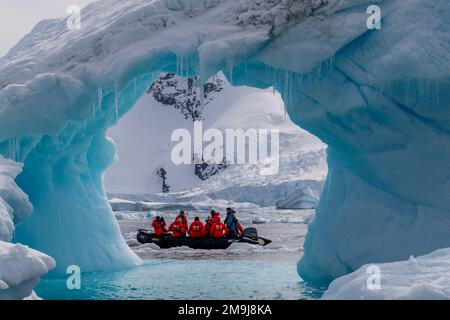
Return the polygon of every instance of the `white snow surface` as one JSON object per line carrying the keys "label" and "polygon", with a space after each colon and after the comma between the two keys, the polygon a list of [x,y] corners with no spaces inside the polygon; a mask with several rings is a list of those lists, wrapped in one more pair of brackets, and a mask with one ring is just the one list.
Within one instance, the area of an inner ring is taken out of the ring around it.
{"label": "white snow surface", "polygon": [[[322,297],[322,299],[333,300],[360,300],[358,299],[371,300],[446,300],[450,299],[450,248],[438,250],[432,253],[422,256],[416,258],[412,256],[407,260],[397,262],[368,265],[364,265],[354,272],[336,279],[331,283],[328,289]],[[377,284],[373,279],[373,266],[377,266],[380,271],[380,280],[379,287],[373,285]]]}
{"label": "white snow surface", "polygon": [[38,283],[40,278],[55,267],[55,260],[49,256],[20,244],[14,244],[0,241],[0,300],[5,299],[17,299],[32,298],[36,299],[37,297],[33,291],[34,286]]}
{"label": "white snow surface", "polygon": [[22,171],[22,165],[12,160],[6,159],[0,154],[0,241],[10,241],[14,231],[14,224],[19,222],[27,216],[31,214],[32,210],[32,206],[27,196],[17,185],[14,180],[18,174]]}

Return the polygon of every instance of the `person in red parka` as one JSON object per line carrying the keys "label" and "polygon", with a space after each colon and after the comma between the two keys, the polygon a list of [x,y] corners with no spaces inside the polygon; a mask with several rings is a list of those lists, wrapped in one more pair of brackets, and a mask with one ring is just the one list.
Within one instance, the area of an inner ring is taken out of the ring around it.
{"label": "person in red parka", "polygon": [[178,220],[175,220],[170,226],[168,230],[172,232],[172,236],[175,238],[178,238],[185,237],[187,229],[184,227],[183,223]]}
{"label": "person in red parka", "polygon": [[204,228],[204,236],[205,236],[209,237],[210,235],[210,230],[213,223],[213,219],[209,216],[208,216],[205,221]]}
{"label": "person in red parka", "polygon": [[186,215],[184,210],[180,210],[179,214],[175,219],[176,222],[177,220],[182,223],[185,230],[187,231],[188,229],[188,223]]}
{"label": "person in red parka", "polygon": [[220,217],[221,216],[216,215],[214,218],[214,222],[211,227],[210,232],[211,237],[216,238],[222,238],[227,236],[228,232],[228,230],[226,226],[221,222]]}
{"label": "person in red parka", "polygon": [[211,217],[213,220],[213,222],[216,218],[217,216],[220,220],[220,212],[216,211],[213,209],[212,209],[210,213]]}
{"label": "person in red parka", "polygon": [[167,233],[166,224],[164,218],[160,217],[161,216],[156,216],[154,220],[152,222],[152,224],[151,224],[154,230],[153,234],[159,237]]}
{"label": "person in red parka", "polygon": [[217,220],[216,216],[217,218],[218,216],[220,220],[220,213],[215,211],[214,209],[211,209],[210,214],[211,215],[207,217],[205,221],[205,236],[210,237],[212,236],[210,231],[212,226],[213,225],[215,220]]}
{"label": "person in red parka", "polygon": [[190,225],[188,233],[190,238],[199,238],[204,236],[204,228],[205,230],[204,224],[200,221],[199,217],[195,217],[195,218],[194,222]]}
{"label": "person in red parka", "polygon": [[182,210],[181,210],[179,215],[175,218],[174,222],[170,225],[169,229],[172,233],[173,237],[176,238],[185,237],[188,229],[188,225],[186,216],[184,211]]}

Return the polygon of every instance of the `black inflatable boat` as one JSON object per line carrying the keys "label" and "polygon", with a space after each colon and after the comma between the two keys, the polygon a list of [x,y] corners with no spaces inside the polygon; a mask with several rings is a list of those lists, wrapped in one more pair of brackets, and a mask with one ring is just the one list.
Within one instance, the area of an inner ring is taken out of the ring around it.
{"label": "black inflatable boat", "polygon": [[192,238],[188,237],[180,238],[174,238],[170,235],[156,236],[148,230],[142,229],[138,230],[137,239],[141,244],[150,243],[154,243],[163,249],[186,246],[195,249],[226,249],[233,243],[239,242],[242,243],[247,243],[264,246],[272,242],[272,241],[258,236],[256,228],[246,228],[242,237],[235,239],[222,238],[218,239],[212,238]]}

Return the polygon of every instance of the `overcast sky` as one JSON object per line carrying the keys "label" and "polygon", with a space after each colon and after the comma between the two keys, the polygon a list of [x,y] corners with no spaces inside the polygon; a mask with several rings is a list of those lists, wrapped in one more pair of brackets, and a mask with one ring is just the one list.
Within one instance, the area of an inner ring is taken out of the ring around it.
{"label": "overcast sky", "polygon": [[95,0],[0,0],[0,56],[3,56],[11,48],[26,34],[30,31],[35,24],[41,20],[49,18],[54,18],[66,16],[67,7],[71,5],[78,5],[82,7]]}

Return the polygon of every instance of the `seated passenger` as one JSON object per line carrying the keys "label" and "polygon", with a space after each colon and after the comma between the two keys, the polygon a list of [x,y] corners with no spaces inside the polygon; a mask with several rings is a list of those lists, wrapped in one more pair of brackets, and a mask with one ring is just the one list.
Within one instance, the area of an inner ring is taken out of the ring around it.
{"label": "seated passenger", "polygon": [[156,216],[154,220],[152,222],[152,224],[151,224],[154,230],[153,234],[156,236],[161,236],[167,233],[166,224],[163,217],[157,216]]}
{"label": "seated passenger", "polygon": [[210,232],[211,226],[212,226],[214,221],[213,220],[211,216],[208,216],[206,220],[205,219],[204,230],[204,236],[210,237],[208,236],[210,236]]}
{"label": "seated passenger", "polygon": [[214,238],[222,238],[226,237],[228,233],[228,229],[227,228],[221,221],[219,216],[215,216],[214,221],[214,222],[211,227],[210,232],[210,236]]}
{"label": "seated passenger", "polygon": [[195,217],[195,218],[194,222],[190,225],[188,233],[190,238],[199,238],[204,236],[204,228],[205,230],[204,224],[200,221],[199,217]]}
{"label": "seated passenger", "polygon": [[216,219],[216,217],[218,217],[220,221],[220,212],[216,211],[213,208],[210,213],[211,214],[211,218],[212,218],[214,222]]}
{"label": "seated passenger", "polygon": [[184,210],[180,210],[179,214],[175,219],[175,220],[179,220],[183,225],[183,226],[187,231],[188,229],[188,223],[186,215]]}
{"label": "seated passenger", "polygon": [[186,219],[186,224],[183,223],[183,219],[178,216],[170,226],[169,229],[169,231],[171,231],[174,238],[178,238],[185,237],[186,235],[187,227],[187,221]]}
{"label": "seated passenger", "polygon": [[229,231],[228,237],[232,238],[236,238],[241,237],[244,231],[238,220],[236,216],[236,212],[232,209],[227,207],[226,212],[226,216],[224,221],[226,226]]}

